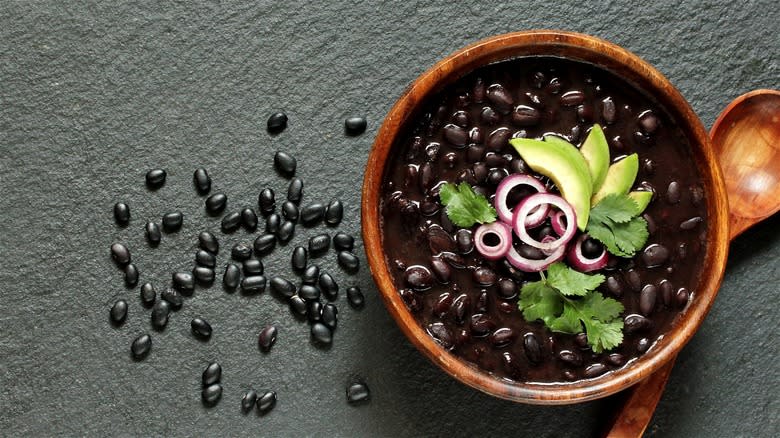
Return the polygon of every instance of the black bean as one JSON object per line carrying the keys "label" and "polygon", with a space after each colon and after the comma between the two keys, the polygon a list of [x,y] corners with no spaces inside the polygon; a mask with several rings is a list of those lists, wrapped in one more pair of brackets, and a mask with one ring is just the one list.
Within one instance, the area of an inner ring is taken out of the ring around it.
{"label": "black bean", "polygon": [[484,183],[487,178],[489,170],[486,164],[482,162],[478,162],[473,165],[472,169],[477,183]]}
{"label": "black bean", "polygon": [[523,340],[524,352],[529,361],[535,364],[541,363],[542,358],[542,354],[541,345],[537,337],[534,333],[525,333]]}
{"label": "black bean", "polygon": [[151,313],[151,324],[154,329],[158,331],[164,329],[168,322],[168,318],[171,310],[171,306],[168,301],[164,300],[159,300],[153,307]]}
{"label": "black bean", "polygon": [[156,300],[156,291],[151,283],[144,283],[140,289],[140,296],[142,303],[145,307],[149,307],[153,305]]}
{"label": "black bean", "polygon": [[664,305],[670,306],[672,302],[674,292],[672,283],[664,278],[658,285],[658,288],[660,291],[661,298]]}
{"label": "black bean", "polygon": [[669,185],[667,189],[667,198],[668,202],[672,204],[676,204],[680,202],[681,197],[681,193],[680,184],[676,181],[672,181]]}
{"label": "black bean", "polygon": [[245,277],[241,282],[241,288],[244,293],[260,293],[264,291],[266,286],[267,281],[265,277],[261,275],[255,275],[253,276]]}
{"label": "black bean", "polygon": [[132,355],[135,360],[140,360],[146,357],[150,351],[152,346],[152,341],[151,337],[147,334],[142,334],[133,341],[131,345],[131,351]]}
{"label": "black bean", "polygon": [[203,388],[201,396],[203,404],[208,407],[213,407],[218,403],[221,398],[222,392],[222,386],[219,384],[213,384]]}
{"label": "black bean", "polygon": [[345,133],[350,136],[356,136],[361,134],[365,131],[367,126],[367,120],[363,117],[350,117],[345,120]]}
{"label": "black bean", "polygon": [[642,259],[645,265],[650,268],[660,266],[664,264],[668,260],[670,253],[668,249],[664,246],[660,244],[653,244],[644,249],[642,255]]}
{"label": "black bean", "polygon": [[518,288],[516,283],[511,279],[507,278],[503,278],[498,281],[498,295],[503,299],[507,300],[512,299],[516,297],[518,293]]}
{"label": "black bean", "polygon": [[241,211],[241,218],[244,228],[251,232],[256,231],[258,223],[258,218],[256,212],[251,208],[246,208]]}
{"label": "black bean", "polygon": [[172,280],[174,288],[180,292],[185,291],[189,291],[193,290],[195,285],[194,278],[190,273],[181,272],[177,272],[172,274]]}
{"label": "black bean", "polygon": [[444,137],[449,143],[457,148],[462,148],[467,144],[469,136],[467,131],[462,127],[458,126],[454,124],[446,124],[442,130]]}
{"label": "black bean", "polygon": [[277,235],[281,227],[281,215],[274,213],[267,217],[266,222],[266,233]]}
{"label": "black bean", "polygon": [[419,265],[415,265],[407,268],[404,273],[404,280],[406,284],[416,290],[420,291],[429,289],[433,284],[434,278],[431,272],[427,267]]}
{"label": "black bean", "polygon": [[195,260],[198,265],[209,268],[214,268],[216,265],[216,258],[213,253],[206,251],[201,249],[196,252]]}
{"label": "black bean", "polygon": [[257,411],[262,415],[266,414],[271,411],[274,407],[277,401],[277,395],[275,391],[271,391],[266,392],[257,399]]}
{"label": "black bean", "polygon": [[593,107],[587,104],[583,104],[578,106],[576,110],[578,121],[582,123],[588,123],[592,122],[593,118]]}
{"label": "black bean", "polygon": [[278,112],[270,115],[267,121],[267,129],[269,133],[275,134],[279,133],[285,129],[287,125],[288,119],[287,115],[282,112]]}
{"label": "black bean", "polygon": [[276,341],[278,331],[276,327],[272,325],[268,325],[261,330],[258,337],[258,343],[259,347],[262,351],[266,352],[270,351],[270,350]]}
{"label": "black bean", "polygon": [[258,205],[262,214],[267,215],[273,212],[275,208],[275,194],[273,190],[269,188],[264,188],[258,196]]}
{"label": "black bean", "polygon": [[641,338],[637,341],[636,348],[638,353],[645,353],[649,348],[651,344],[650,340],[647,338]]}
{"label": "black bean", "polygon": [[611,365],[618,367],[624,365],[625,363],[625,356],[619,353],[613,353],[608,356],[607,357],[607,362]]}
{"label": "black bean", "polygon": [[131,288],[135,287],[137,285],[139,278],[139,272],[135,264],[130,263],[124,267],[124,279],[126,287]]}
{"label": "black bean", "polygon": [[300,209],[300,216],[301,222],[308,226],[312,226],[317,224],[323,219],[325,212],[326,208],[324,204],[320,203],[312,203]]}
{"label": "black bean", "polygon": [[254,407],[257,399],[257,392],[252,389],[248,389],[242,397],[241,406],[242,412],[246,414]]}
{"label": "black bean", "polygon": [[330,328],[324,324],[320,322],[315,322],[311,327],[311,334],[312,338],[316,343],[325,344],[332,344],[332,332]]}
{"label": "black bean", "polygon": [[191,320],[191,330],[194,335],[201,338],[206,339],[210,338],[212,334],[212,328],[210,324],[206,320],[201,317],[196,317]]}
{"label": "black bean", "polygon": [[606,287],[609,292],[615,297],[619,298],[623,296],[623,285],[621,281],[617,277],[613,276],[609,276],[606,280]]}
{"label": "black bean", "polygon": [[348,403],[353,404],[364,403],[370,401],[370,391],[367,385],[363,382],[353,382],[348,385],[346,391],[346,396]]}
{"label": "black bean", "polygon": [[124,226],[128,224],[130,220],[130,211],[129,206],[125,203],[119,202],[114,205],[113,210],[115,220],[118,225]]}
{"label": "black bean", "polygon": [[213,269],[208,267],[198,266],[193,269],[192,274],[195,279],[199,284],[205,285],[209,285],[214,282],[215,277],[215,273]]}
{"label": "black bean", "polygon": [[244,261],[249,259],[252,255],[252,248],[247,244],[241,242],[234,244],[231,250],[231,258],[237,261]]}
{"label": "black bean", "polygon": [[166,288],[161,294],[161,298],[168,303],[173,310],[177,310],[181,308],[183,304],[184,300],[183,296],[176,289],[170,288]]}
{"label": "black bean", "polygon": [[474,281],[483,286],[491,286],[496,283],[498,279],[497,274],[491,269],[487,267],[477,267],[473,272],[472,277]]}
{"label": "black bean", "polygon": [[323,307],[321,302],[317,300],[311,300],[307,302],[307,309],[306,314],[308,322],[311,324],[321,321],[322,313],[322,309]]}
{"label": "black bean", "polygon": [[359,259],[352,252],[346,251],[340,251],[338,254],[337,259],[340,266],[344,269],[349,272],[356,272],[359,268]]}
{"label": "black bean", "polygon": [[126,246],[120,243],[113,243],[110,248],[111,256],[113,260],[117,265],[122,266],[129,264],[131,261],[131,256],[130,252]]}
{"label": "black bean", "polygon": [[202,385],[205,387],[219,382],[221,378],[222,369],[219,363],[215,362],[211,362],[205,369],[202,374]]}
{"label": "black bean", "polygon": [[221,224],[221,228],[224,233],[231,233],[237,230],[241,224],[241,214],[238,212],[229,213],[222,218]]}
{"label": "black bean", "polygon": [[294,223],[298,221],[299,215],[299,210],[295,203],[289,201],[285,201],[282,206],[283,217],[289,221]]}
{"label": "black bean", "polygon": [[115,325],[120,325],[125,321],[127,314],[128,309],[128,305],[126,301],[122,299],[116,301],[113,305],[110,310],[110,316],[111,322]]}
{"label": "black bean", "polygon": [[624,318],[624,325],[626,334],[636,333],[635,332],[647,330],[653,327],[653,322],[649,319],[641,315],[637,314],[630,314]]}
{"label": "black bean", "polygon": [[433,306],[432,310],[434,315],[440,319],[450,312],[453,302],[453,297],[451,293],[447,292],[441,294]]}
{"label": "black bean", "polygon": [[650,110],[649,110],[642,113],[638,118],[638,122],[639,126],[643,133],[648,134],[653,134],[657,130],[660,125],[660,121],[656,115]]}
{"label": "black bean", "polygon": [[300,297],[295,295],[290,298],[289,304],[291,311],[295,314],[299,316],[305,316],[307,307],[307,301]]}
{"label": "black bean", "polygon": [[291,264],[293,269],[297,271],[301,272],[305,269],[307,265],[308,257],[307,251],[303,246],[299,246],[294,248],[291,257]]}
{"label": "black bean", "polygon": [[459,110],[454,113],[451,120],[457,125],[464,128],[469,126],[470,122],[470,117],[467,111]]}
{"label": "black bean", "polygon": [[696,216],[682,222],[679,227],[683,230],[690,230],[694,228],[700,223],[704,220],[700,217],[700,216]]}
{"label": "black bean", "polygon": [[602,102],[602,116],[606,124],[611,124],[615,122],[617,113],[615,103],[611,97],[606,97]]}
{"label": "black bean", "polygon": [[341,201],[333,199],[335,200],[331,200],[327,207],[325,214],[325,220],[326,224],[330,226],[334,226],[338,225],[341,221],[343,216],[343,205]]}
{"label": "black bean", "polygon": [[194,171],[193,178],[193,182],[195,187],[197,191],[200,195],[205,195],[210,191],[211,187],[211,179],[206,169],[202,168],[199,168]]}
{"label": "black bean", "polygon": [[560,101],[561,105],[566,106],[575,106],[579,105],[583,103],[585,98],[585,94],[581,91],[574,90],[576,91],[570,91],[565,93],[560,97]]}
{"label": "black bean", "polygon": [[501,353],[501,360],[504,368],[508,375],[512,378],[516,380],[521,380],[523,377],[523,371],[520,362],[512,352],[506,351]]}
{"label": "black bean", "polygon": [[497,186],[504,178],[508,176],[508,170],[501,168],[497,168],[491,170],[488,174],[487,179],[487,183],[492,186]]}
{"label": "black bean", "polygon": [[264,273],[264,266],[261,260],[255,259],[251,259],[243,261],[243,272],[244,276],[261,275]]}
{"label": "black bean", "polygon": [[604,364],[600,363],[594,363],[585,368],[583,374],[585,378],[594,378],[599,376],[605,373],[608,369]]}
{"label": "black bean", "polygon": [[297,295],[300,297],[308,301],[318,300],[320,296],[320,290],[317,286],[313,285],[304,284],[299,287]]}
{"label": "black bean", "polygon": [[686,288],[680,288],[675,295],[675,304],[679,307],[684,307],[688,302],[690,294]]}
{"label": "black bean", "polygon": [[294,234],[295,228],[295,223],[292,221],[284,221],[281,225],[277,234],[278,239],[280,243],[285,243],[289,242],[292,238]]}
{"label": "black bean", "polygon": [[165,182],[167,174],[164,169],[152,169],[147,172],[145,178],[146,185],[151,189],[157,189],[163,186]]}
{"label": "black bean", "polygon": [[657,295],[657,286],[650,284],[645,285],[640,294],[640,298],[639,302],[640,312],[646,316],[652,313],[655,307]]}
{"label": "black bean", "polygon": [[316,285],[318,283],[320,272],[319,266],[314,265],[307,266],[302,275],[302,284],[312,285]]}
{"label": "black bean", "polygon": [[456,246],[455,241],[451,235],[438,225],[432,224],[425,229],[425,236],[427,237],[430,249],[432,254],[438,254],[442,252],[450,252],[454,251]]}
{"label": "black bean", "polygon": [[150,246],[156,246],[160,243],[161,239],[161,233],[160,228],[157,223],[151,221],[146,223],[145,228],[145,236]]}
{"label": "black bean", "polygon": [[702,200],[704,199],[704,193],[703,189],[699,186],[698,185],[694,185],[690,187],[691,199],[691,201],[693,205],[700,205]]}
{"label": "black bean", "polygon": [[476,103],[482,103],[485,98],[485,86],[484,82],[482,78],[477,78],[475,81],[472,92],[473,101]]}
{"label": "black bean", "polygon": [[570,365],[577,367],[582,364],[582,360],[581,356],[577,353],[573,351],[569,350],[561,350],[558,354],[558,358],[562,361]]}
{"label": "black bean", "polygon": [[495,324],[491,318],[487,315],[479,313],[472,315],[470,323],[470,329],[473,336],[478,337],[487,336],[491,331],[495,329]]}
{"label": "black bean", "polygon": [[354,238],[347,234],[342,232],[338,232],[333,238],[333,244],[335,249],[339,251],[351,251],[354,247]]}
{"label": "black bean", "polygon": [[490,133],[487,139],[486,144],[488,150],[493,151],[499,151],[503,149],[507,144],[513,133],[508,129],[504,127],[500,127]]}
{"label": "black bean", "polygon": [[205,206],[207,213],[213,216],[220,214],[225,208],[227,204],[227,196],[222,193],[216,193],[209,196],[205,201]]}
{"label": "black bean", "polygon": [[546,88],[547,91],[552,94],[558,94],[562,88],[562,84],[559,78],[552,78]]}
{"label": "black bean", "polygon": [[502,348],[508,345],[513,342],[516,336],[515,332],[511,328],[505,327],[496,330],[491,334],[490,339],[491,344],[496,348]]}
{"label": "black bean", "polygon": [[167,233],[175,232],[179,230],[182,226],[183,222],[183,214],[180,212],[172,212],[164,215],[162,219],[162,226],[163,230]]}
{"label": "black bean", "polygon": [[450,349],[454,347],[454,337],[452,333],[448,327],[442,323],[439,322],[435,323],[429,324],[427,329],[429,333],[442,347],[446,349]]}
{"label": "black bean", "polygon": [[[214,255],[218,254],[219,247],[219,243],[216,237],[211,233],[207,231],[203,231],[198,235],[199,243],[199,247],[203,250]],[[195,260],[198,260],[197,255]],[[208,265],[203,264],[207,267]]]}
{"label": "black bean", "polygon": [[253,245],[254,253],[258,256],[266,254],[270,252],[275,247],[276,241],[276,237],[272,234],[263,234],[256,238]]}
{"label": "black bean", "polygon": [[353,286],[346,289],[348,300],[350,304],[353,308],[359,309],[363,307],[365,303],[365,299],[363,294],[359,287]]}
{"label": "black bean", "polygon": [[294,295],[296,290],[295,285],[291,282],[281,277],[273,277],[270,281],[270,286],[272,291],[286,298],[290,298]]}
{"label": "black bean", "polygon": [[226,289],[232,290],[238,287],[240,280],[241,275],[240,270],[238,266],[234,264],[227,264],[224,271],[223,280],[223,284]]}
{"label": "black bean", "polygon": [[461,269],[465,268],[466,263],[464,259],[460,255],[452,253],[446,252],[440,254],[440,257],[450,265],[457,269]]}
{"label": "black bean", "polygon": [[629,285],[634,291],[639,292],[642,286],[641,283],[641,279],[638,272],[635,269],[631,269],[627,272],[625,277]]}
{"label": "black bean", "polygon": [[540,111],[535,108],[529,106],[523,105],[518,105],[514,110],[511,115],[512,122],[518,126],[533,126],[539,123],[541,116]]}
{"label": "black bean", "polygon": [[[302,198],[303,194],[303,182],[300,178],[294,177],[296,178],[292,178],[289,184],[287,192],[287,201],[298,204]],[[284,210],[284,204],[283,207]]]}
{"label": "black bean", "polygon": [[500,113],[507,114],[511,111],[513,104],[513,100],[510,92],[505,89],[504,87],[499,84],[493,84],[487,88],[487,98]]}
{"label": "black bean", "polygon": [[451,280],[452,276],[452,271],[449,265],[440,258],[438,257],[431,257],[431,265],[432,271],[437,280],[441,283],[446,284]]}
{"label": "black bean", "polygon": [[336,330],[338,319],[338,308],[334,304],[330,303],[325,303],[322,309],[321,316],[322,322],[332,330]]}

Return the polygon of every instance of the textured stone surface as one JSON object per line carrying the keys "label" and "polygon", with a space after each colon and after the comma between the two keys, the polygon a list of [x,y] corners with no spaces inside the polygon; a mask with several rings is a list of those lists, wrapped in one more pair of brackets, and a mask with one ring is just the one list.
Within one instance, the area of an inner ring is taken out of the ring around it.
{"label": "textured stone surface", "polygon": [[[213,179],[213,190],[229,194],[228,212],[255,205],[257,192],[267,185],[284,194],[286,184],[272,169],[271,156],[279,148],[299,157],[298,175],[306,181],[305,200],[344,199],[346,216],[340,228],[355,234],[359,232],[359,184],[368,150],[381,119],[406,85],[443,55],[484,36],[529,28],[563,28],[595,34],[621,44],[654,64],[676,84],[708,127],[728,101],[749,89],[780,87],[778,9],[775,1],[631,2],[562,0],[553,2],[498,2],[400,1],[381,6],[354,2],[160,2],[6,1],[0,4],[0,360],[0,431],[9,436],[76,435],[318,435],[579,436],[593,434],[614,409],[615,399],[565,407],[530,407],[492,398],[461,385],[432,366],[404,338],[385,311],[365,268],[353,278],[340,271],[331,252],[322,262],[343,287],[359,284],[368,297],[364,311],[351,310],[341,293],[339,323],[332,348],[326,351],[310,345],[308,329],[268,294],[252,297],[224,293],[220,286],[197,291],[161,334],[150,332],[149,311],[142,308],[137,290],[127,291],[107,249],[113,241],[129,245],[143,281],[151,281],[161,292],[173,271],[190,269],[199,230],[219,228],[219,219],[207,217],[190,181],[195,167],[206,166]],[[735,241],[721,294],[699,333],[682,353],[648,436],[779,436],[778,293],[780,278],[780,220],[777,216]],[[185,213],[184,227],[151,250],[144,241],[143,223],[175,209]],[[223,398],[215,408],[205,410],[200,403],[200,372],[214,359],[223,364]],[[249,386],[279,392],[277,408],[264,418],[240,414],[240,397]],[[372,401],[364,406],[348,406],[343,391],[352,374],[363,376],[372,390]],[[289,275],[289,250],[306,239],[300,231],[291,243],[264,260],[269,275]],[[154,346],[147,360],[134,364],[129,355],[130,342],[143,330],[152,333]],[[268,323],[279,327],[278,341],[270,355],[258,352],[256,334]],[[189,321],[200,314],[215,328],[210,343],[197,342],[189,333]],[[282,109],[290,116],[289,128],[273,138],[264,131],[267,114]],[[343,119],[362,114],[370,120],[367,133],[353,139],[343,135]],[[118,297],[130,303],[127,322],[119,329],[110,326],[107,311]],[[133,218],[128,229],[115,227],[110,208],[119,199],[130,204]],[[168,170],[168,182],[153,193],[144,187],[144,172],[157,166]],[[252,240],[242,231],[221,240],[220,269],[233,242]],[[361,245],[355,248],[366,266]]]}

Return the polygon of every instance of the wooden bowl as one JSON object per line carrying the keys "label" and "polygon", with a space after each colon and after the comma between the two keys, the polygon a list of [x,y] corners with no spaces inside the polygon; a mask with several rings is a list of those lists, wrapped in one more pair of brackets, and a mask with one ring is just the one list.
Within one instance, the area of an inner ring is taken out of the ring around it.
{"label": "wooden bowl", "polygon": [[[390,110],[379,131],[369,157],[365,173],[362,196],[362,231],[370,269],[387,308],[401,329],[414,345],[443,370],[462,382],[484,392],[503,398],[531,404],[567,404],[605,397],[637,383],[670,361],[692,337],[713,303],[724,272],[729,241],[728,204],[721,171],[704,127],[684,98],[660,72],[629,51],[603,40],[585,35],[559,31],[541,30],[498,35],[468,46],[443,59],[413,82]],[[477,67],[525,55],[549,55],[584,61],[601,67],[621,76],[649,93],[671,114],[691,143],[694,160],[703,180],[708,218],[706,252],[698,284],[687,307],[682,311],[673,327],[659,339],[651,350],[627,366],[592,379],[556,384],[513,383],[496,378],[443,349],[418,323],[407,308],[392,281],[382,246],[379,205],[385,166],[398,137],[402,134],[410,117],[414,117],[427,98]]]}

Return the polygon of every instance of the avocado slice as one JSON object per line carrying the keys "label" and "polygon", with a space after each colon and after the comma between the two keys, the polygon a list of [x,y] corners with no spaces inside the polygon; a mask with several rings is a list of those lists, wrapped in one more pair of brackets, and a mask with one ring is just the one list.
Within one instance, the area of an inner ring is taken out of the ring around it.
{"label": "avocado slice", "polygon": [[591,204],[592,186],[591,177],[585,159],[575,146],[564,140],[558,141],[546,141],[524,138],[517,138],[509,141],[529,167],[535,171],[550,178],[554,183],[562,195],[572,206],[577,216],[577,224],[579,229],[584,231],[588,221]]}
{"label": "avocado slice", "polygon": [[636,214],[641,214],[647,207],[651,201],[653,197],[653,192],[649,191],[632,191],[628,193],[628,196],[636,202],[638,206],[638,213]]}
{"label": "avocado slice", "polygon": [[637,154],[632,154],[609,166],[605,179],[601,187],[593,196],[590,203],[594,206],[602,199],[608,195],[613,194],[617,194],[624,195],[628,193],[636,178],[638,171],[638,158]]}
{"label": "avocado slice", "polygon": [[594,124],[583,144],[580,149],[581,154],[583,155],[590,171],[593,185],[592,192],[598,192],[602,185],[606,177],[609,166],[610,155],[607,140],[602,129],[598,124]]}

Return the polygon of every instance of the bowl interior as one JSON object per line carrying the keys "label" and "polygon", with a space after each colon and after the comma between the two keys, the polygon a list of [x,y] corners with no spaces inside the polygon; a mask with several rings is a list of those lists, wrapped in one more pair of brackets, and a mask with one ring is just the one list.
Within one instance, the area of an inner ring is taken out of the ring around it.
{"label": "bowl interior", "polygon": [[[713,302],[723,274],[728,244],[727,204],[723,180],[706,132],[700,121],[682,96],[663,75],[635,55],[611,43],[586,35],[556,31],[529,31],[496,36],[464,48],[447,57],[422,75],[407,89],[391,110],[380,129],[369,157],[363,187],[362,221],[363,233],[370,269],[388,309],[406,336],[428,357],[452,376],[477,389],[499,397],[533,404],[565,404],[603,397],[628,387],[642,379],[674,357],[697,329]],[[422,329],[407,308],[393,284],[384,256],[381,241],[379,203],[385,166],[396,138],[419,112],[427,98],[479,66],[523,56],[533,55],[556,56],[587,62],[615,73],[651,95],[674,119],[688,139],[704,186],[708,217],[706,254],[696,288],[688,305],[680,314],[671,330],[659,338],[651,350],[629,365],[596,378],[563,384],[540,384],[513,382],[498,379],[444,350]]]}

